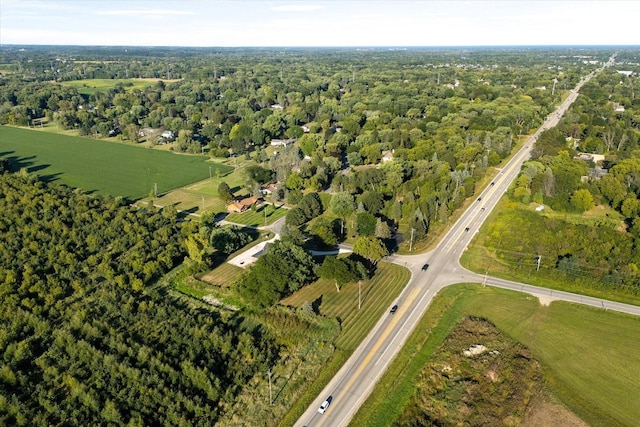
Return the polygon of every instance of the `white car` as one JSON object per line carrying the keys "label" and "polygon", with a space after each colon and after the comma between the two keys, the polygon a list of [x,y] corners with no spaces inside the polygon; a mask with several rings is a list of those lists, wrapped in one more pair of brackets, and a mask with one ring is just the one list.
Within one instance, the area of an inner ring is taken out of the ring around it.
{"label": "white car", "polygon": [[328,398],[328,399],[324,401],[318,409],[318,413],[322,414],[326,413],[325,412],[328,408],[331,402],[331,398]]}

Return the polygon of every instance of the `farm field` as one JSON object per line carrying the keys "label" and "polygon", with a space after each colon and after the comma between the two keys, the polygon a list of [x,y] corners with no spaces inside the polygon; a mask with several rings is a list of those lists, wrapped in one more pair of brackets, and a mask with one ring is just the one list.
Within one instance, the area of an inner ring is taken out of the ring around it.
{"label": "farm field", "polygon": [[0,129],[0,155],[9,158],[14,169],[26,168],[28,172],[33,173],[48,181],[55,181],[76,188],[81,188],[86,191],[125,197],[134,200],[148,195],[157,183],[157,193],[161,194],[209,177],[209,168],[220,171],[219,175],[224,175],[231,171],[232,167],[219,164],[206,162],[203,157],[180,155],[137,147],[85,138],[51,134],[3,126]]}
{"label": "farm field", "polygon": [[66,86],[75,87],[79,93],[86,95],[92,95],[98,92],[106,92],[110,89],[114,88],[118,85],[122,85],[127,90],[139,89],[142,90],[157,83],[159,81],[163,81],[167,83],[178,81],[179,80],[149,79],[139,79],[133,78],[131,79],[93,79],[77,80],[60,82],[61,85]]}
{"label": "farm field", "polygon": [[542,365],[547,386],[554,396],[589,425],[635,425],[640,416],[640,319],[633,316],[562,302],[554,302],[547,306],[540,305],[537,298],[524,294],[474,285],[459,285],[445,288],[434,301],[418,327],[365,404],[354,419],[351,425],[372,426],[391,426],[395,418],[404,408],[412,394],[414,379],[429,358],[463,316],[473,316],[487,319],[513,339],[528,347]]}

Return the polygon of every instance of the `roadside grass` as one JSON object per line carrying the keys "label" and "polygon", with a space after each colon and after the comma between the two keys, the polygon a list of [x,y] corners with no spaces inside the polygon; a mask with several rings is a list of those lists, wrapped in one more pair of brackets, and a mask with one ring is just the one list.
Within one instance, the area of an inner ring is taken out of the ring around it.
{"label": "roadside grass", "polygon": [[276,207],[270,204],[263,203],[262,205],[256,208],[256,210],[249,210],[242,213],[237,213],[229,214],[225,219],[225,220],[236,223],[255,227],[268,225],[285,216],[288,210],[280,206]]}
{"label": "roadside grass", "polygon": [[374,277],[370,280],[362,281],[361,289],[362,299],[362,308],[358,311],[358,284],[354,283],[344,286],[339,293],[336,290],[334,282],[321,279],[310,285],[303,288],[290,297],[282,300],[280,304],[296,307],[300,307],[306,302],[317,304],[319,312],[324,316],[337,318],[341,325],[341,332],[336,342],[336,351],[323,369],[304,392],[299,397],[280,424],[284,426],[293,424],[342,366],[401,292],[411,276],[409,270],[391,263],[380,262]]}
{"label": "roadside grass", "polygon": [[90,79],[60,82],[59,84],[63,86],[73,87],[77,89],[80,94],[88,95],[92,95],[98,92],[102,92],[106,93],[108,90],[112,89],[121,84],[125,90],[132,90],[136,89],[143,90],[148,87],[155,85],[158,81],[173,82],[178,80],[150,79],[144,79],[132,78],[130,79]]}
{"label": "roadside grass", "polygon": [[[138,147],[85,138],[37,132],[25,129],[2,126],[0,130],[3,155],[9,159],[14,169],[26,168],[28,172],[36,174],[46,181],[56,181],[74,188],[81,188],[86,191],[120,196],[134,200],[146,196],[157,186],[158,193],[163,193],[208,177],[210,164],[204,161],[204,157],[179,155]],[[212,168],[219,169],[223,175],[229,172],[233,168],[219,164],[211,164]]]}
{"label": "roadside grass", "polygon": [[563,302],[552,302],[549,307],[540,305],[536,298],[526,294],[475,285],[455,285],[444,289],[438,294],[401,351],[350,424],[360,426],[389,426],[402,413],[413,393],[415,380],[426,362],[463,316],[474,316],[484,318],[495,324],[501,331],[530,349],[537,360],[542,364],[546,383],[552,393],[570,409],[590,425],[635,425],[640,417],[640,319],[634,316]]}

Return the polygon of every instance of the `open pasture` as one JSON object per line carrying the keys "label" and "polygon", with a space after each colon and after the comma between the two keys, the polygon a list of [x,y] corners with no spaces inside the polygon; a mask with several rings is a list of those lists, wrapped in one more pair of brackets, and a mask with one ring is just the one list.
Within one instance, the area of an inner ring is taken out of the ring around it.
{"label": "open pasture", "polygon": [[129,90],[138,89],[142,90],[157,83],[156,81],[173,82],[178,80],[146,79],[136,79],[132,78],[130,79],[91,79],[67,81],[61,82],[61,85],[66,86],[75,87],[81,95],[92,95],[98,92],[105,92],[119,85],[123,86],[125,90]]}
{"label": "open pasture", "polygon": [[14,169],[24,168],[31,173],[35,173],[45,180],[54,181],[76,188],[81,188],[86,191],[120,196],[133,200],[149,195],[156,184],[158,194],[208,178],[210,173],[210,166],[214,171],[220,169],[220,175],[225,175],[234,168],[220,164],[206,162],[203,157],[197,156],[180,155],[144,148],[84,138],[53,134],[2,126],[0,130],[0,155],[9,158]]}

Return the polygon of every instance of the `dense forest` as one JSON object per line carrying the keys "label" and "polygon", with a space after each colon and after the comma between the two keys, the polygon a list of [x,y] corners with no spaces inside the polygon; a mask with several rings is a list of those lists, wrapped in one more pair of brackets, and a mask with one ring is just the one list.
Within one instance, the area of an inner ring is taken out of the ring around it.
{"label": "dense forest", "polygon": [[279,346],[263,327],[242,317],[194,307],[175,297],[153,282],[180,261],[183,253],[175,212],[135,210],[112,198],[90,196],[63,187],[44,184],[33,177],[6,173],[0,176],[0,279],[0,315],[3,326],[0,335],[0,425],[120,424],[143,425],[213,425],[225,404],[233,401],[248,379],[278,356]]}

